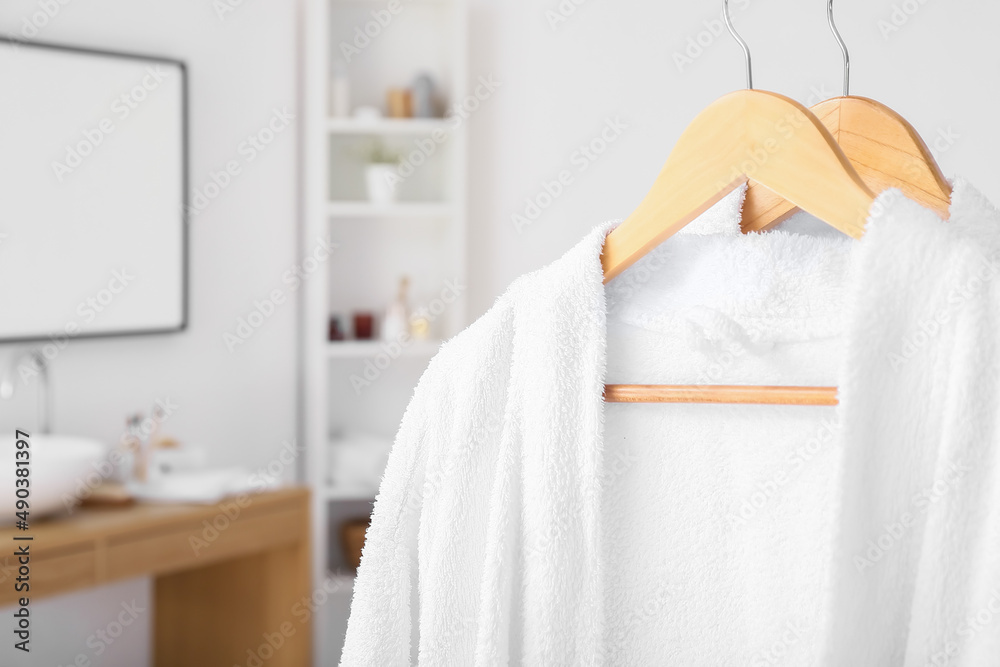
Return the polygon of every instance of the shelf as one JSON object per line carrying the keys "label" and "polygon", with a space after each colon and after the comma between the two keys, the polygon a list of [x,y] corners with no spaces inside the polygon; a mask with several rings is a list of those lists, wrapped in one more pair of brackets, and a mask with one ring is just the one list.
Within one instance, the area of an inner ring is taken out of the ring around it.
{"label": "shelf", "polygon": [[336,501],[374,501],[377,491],[366,487],[349,487],[328,485],[323,488],[323,495],[327,500]]}
{"label": "shelf", "polygon": [[[388,342],[379,340],[367,341],[359,341],[354,340],[330,342],[327,345],[327,354],[329,358],[351,358],[360,359],[374,357],[384,352]],[[408,357],[433,356],[440,349],[441,341],[433,340],[426,341],[413,341],[402,349],[400,356]]]}
{"label": "shelf", "polygon": [[332,134],[359,135],[419,134],[429,134],[436,130],[448,132],[452,126],[447,119],[439,118],[421,118],[399,119],[393,118],[367,119],[343,118],[328,118],[326,124],[328,132]]}
{"label": "shelf", "polygon": [[427,218],[452,216],[454,209],[450,204],[433,202],[404,202],[386,205],[378,205],[363,201],[339,201],[327,203],[327,216],[334,218]]}

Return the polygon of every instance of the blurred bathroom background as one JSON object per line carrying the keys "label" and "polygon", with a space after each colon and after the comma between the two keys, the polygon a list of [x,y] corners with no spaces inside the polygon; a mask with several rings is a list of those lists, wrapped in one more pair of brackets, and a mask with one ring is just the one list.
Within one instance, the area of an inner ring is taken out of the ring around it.
{"label": "blurred bathroom background", "polygon": [[[0,11],[0,71],[0,136],[5,136],[0,203],[0,368],[10,387],[0,399],[1,428],[40,430],[38,396],[47,396],[50,431],[120,448],[143,422],[154,424],[164,467],[266,475],[269,484],[308,484],[312,492],[313,585],[329,589],[315,620],[315,664],[336,664],[349,607],[353,568],[389,445],[417,378],[439,345],[485,312],[511,280],[558,257],[596,224],[627,216],[645,194],[685,124],[716,97],[744,85],[743,57],[721,22],[721,1],[565,0],[6,0]],[[840,0],[837,21],[852,54],[851,93],[878,99],[899,111],[919,130],[948,176],[966,177],[994,201],[1000,200],[1000,136],[993,104],[1000,94],[999,5],[983,0],[924,2]],[[828,30],[823,0],[733,0],[733,19],[753,51],[755,84],[811,104],[842,94],[842,56]],[[151,580],[140,578],[33,602],[34,650],[29,663],[0,646],[2,664],[71,665],[82,654],[94,665],[129,667],[153,664],[151,619],[145,614],[98,653],[87,639],[117,616],[124,602],[150,608]],[[41,42],[153,58],[90,63],[87,54],[59,51],[63,59],[33,58]],[[27,190],[27,170],[39,165],[50,176],[47,188]],[[93,107],[69,108],[59,100],[88,100]]]}

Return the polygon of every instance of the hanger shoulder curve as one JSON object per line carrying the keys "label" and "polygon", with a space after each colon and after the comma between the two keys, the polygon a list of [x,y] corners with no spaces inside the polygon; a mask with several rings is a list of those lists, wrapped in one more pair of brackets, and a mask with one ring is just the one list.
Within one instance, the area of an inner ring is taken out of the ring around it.
{"label": "hanger shoulder curve", "polygon": [[840,123],[839,142],[856,168],[873,190],[879,191],[892,187],[899,187],[909,197],[942,214],[947,219],[952,189],[927,145],[916,130],[906,119],[889,107],[877,101],[861,97],[848,97],[840,101]]}
{"label": "hanger shoulder curve", "polygon": [[798,102],[776,93],[758,90],[740,90],[719,98],[697,116],[683,132],[652,187],[637,209],[606,238],[602,258],[606,283],[654,247],[700,215],[749,177],[855,238],[862,236],[867,215],[875,196],[849,162],[830,132],[816,116]]}
{"label": "hanger shoulder curve", "polygon": [[[934,211],[945,220],[949,217],[951,187],[926,144],[912,125],[888,106],[869,98],[851,96],[830,99],[816,105],[811,109],[830,131],[865,182],[875,193],[890,188],[899,188],[909,198]],[[781,222],[797,210],[796,206],[759,183],[751,182],[747,189],[742,226],[744,231],[766,231]]]}

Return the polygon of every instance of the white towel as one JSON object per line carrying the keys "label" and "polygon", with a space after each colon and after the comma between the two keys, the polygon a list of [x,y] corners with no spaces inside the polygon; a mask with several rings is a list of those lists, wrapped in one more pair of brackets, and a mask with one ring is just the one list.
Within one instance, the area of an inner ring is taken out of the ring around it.
{"label": "white towel", "polygon": [[[488,314],[442,348],[420,381],[397,436],[376,504],[355,591],[342,665],[599,665],[609,656],[605,617],[628,612],[632,599],[606,609],[602,553],[603,389],[606,362],[605,297],[600,261],[605,224],[551,266],[517,280]],[[915,665],[933,653],[938,639],[961,633],[965,615],[988,603],[997,547],[998,506],[997,415],[996,287],[991,280],[967,296],[938,334],[928,338],[898,371],[888,374],[889,354],[917,332],[925,313],[949,307],[952,291],[983,267],[981,251],[996,248],[1000,225],[970,191],[949,226],[893,191],[880,196],[856,255],[862,258],[847,289],[851,311],[847,360],[841,379],[846,458],[842,484],[841,530],[836,542],[828,655],[831,665]],[[968,454],[973,467],[875,565],[861,573],[852,572],[854,553],[953,460],[951,454]],[[984,653],[997,638],[987,628],[963,643],[962,664],[990,664]],[[697,641],[712,642],[711,627]]]}

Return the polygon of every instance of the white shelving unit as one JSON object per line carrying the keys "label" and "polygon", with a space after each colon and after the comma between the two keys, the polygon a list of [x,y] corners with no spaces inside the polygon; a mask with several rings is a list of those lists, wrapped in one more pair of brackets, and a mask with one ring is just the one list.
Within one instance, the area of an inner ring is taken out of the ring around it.
{"label": "white shelving unit", "polygon": [[[369,514],[375,493],[371,484],[331,486],[328,463],[337,432],[370,434],[372,442],[391,442],[417,379],[442,342],[467,324],[464,292],[466,265],[466,130],[462,121],[451,118],[376,119],[332,118],[329,113],[330,81],[335,61],[344,61],[343,44],[354,45],[358,28],[369,33],[369,40],[347,63],[352,105],[384,108],[385,92],[389,87],[408,87],[418,74],[430,74],[445,108],[465,99],[467,83],[467,21],[464,0],[404,0],[388,24],[373,28],[373,14],[389,7],[379,0],[305,0],[301,25],[304,35],[304,224],[301,244],[304,253],[316,245],[316,238],[328,237],[339,246],[317,272],[305,280],[302,361],[307,479],[313,490],[314,582],[333,578],[342,594],[334,597],[316,614],[314,665],[337,664],[349,606],[351,574],[340,551],[339,522]],[[378,340],[327,341],[328,319],[336,313],[349,331],[351,312],[366,311],[382,315],[403,275],[410,279],[410,307],[430,312],[431,338],[394,346]],[[398,201],[385,206],[366,201],[363,174],[364,146],[377,140],[404,158],[424,148],[415,170],[400,184]],[[433,150],[427,155],[428,138],[433,138]]]}

